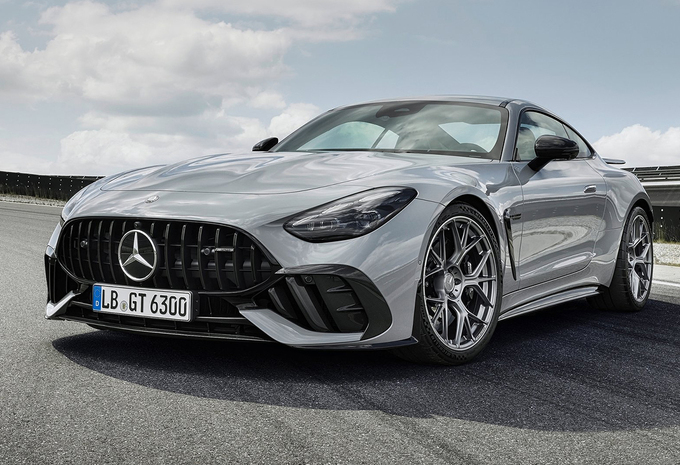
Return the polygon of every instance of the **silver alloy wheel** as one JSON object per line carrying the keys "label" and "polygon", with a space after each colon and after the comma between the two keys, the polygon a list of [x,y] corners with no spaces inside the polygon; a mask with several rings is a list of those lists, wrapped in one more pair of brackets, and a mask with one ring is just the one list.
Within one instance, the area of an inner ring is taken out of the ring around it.
{"label": "silver alloy wheel", "polygon": [[430,242],[423,267],[422,282],[422,294],[429,322],[440,340],[450,349],[457,351],[467,350],[476,344],[488,330],[493,318],[498,289],[497,271],[497,260],[492,245],[483,228],[473,219],[466,216],[456,216],[449,219],[438,228]]}
{"label": "silver alloy wheel", "polygon": [[646,299],[651,287],[652,266],[653,262],[652,241],[648,221],[641,215],[637,215],[632,221],[629,229],[627,249],[627,258],[629,266],[628,271],[628,275],[629,283],[633,298],[638,302],[642,302]]}

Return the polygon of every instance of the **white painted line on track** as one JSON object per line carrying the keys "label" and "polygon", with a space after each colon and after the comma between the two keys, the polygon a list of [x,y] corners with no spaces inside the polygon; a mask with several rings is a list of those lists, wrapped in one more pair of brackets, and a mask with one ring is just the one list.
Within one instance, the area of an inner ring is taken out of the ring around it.
{"label": "white painted line on track", "polygon": [[669,282],[665,281],[653,280],[653,284],[658,284],[668,286],[676,287],[680,288],[680,284],[678,283]]}

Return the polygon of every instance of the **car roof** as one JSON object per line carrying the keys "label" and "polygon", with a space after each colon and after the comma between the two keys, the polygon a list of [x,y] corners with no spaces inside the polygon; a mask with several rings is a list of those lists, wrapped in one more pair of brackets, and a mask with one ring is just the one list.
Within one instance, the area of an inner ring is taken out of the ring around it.
{"label": "car roof", "polygon": [[430,95],[426,96],[405,97],[386,99],[382,99],[342,106],[340,108],[359,105],[383,103],[396,102],[422,101],[443,102],[449,102],[472,103],[506,107],[509,102],[522,106],[529,105],[536,106],[524,100],[509,98],[490,96],[460,95]]}

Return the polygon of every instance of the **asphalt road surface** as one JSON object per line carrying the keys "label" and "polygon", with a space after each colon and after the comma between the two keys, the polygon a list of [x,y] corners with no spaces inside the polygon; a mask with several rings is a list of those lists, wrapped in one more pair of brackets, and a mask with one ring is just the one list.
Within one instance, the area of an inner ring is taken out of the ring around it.
{"label": "asphalt road surface", "polygon": [[43,269],[43,249],[58,219],[58,208],[0,203],[0,463],[93,463],[465,463],[584,463],[679,464],[680,456],[680,288],[657,285],[650,304],[640,313],[629,315],[597,312],[581,301],[502,322],[488,348],[476,362],[459,368],[411,365],[385,352],[298,351],[274,344],[219,343],[143,337],[93,329],[77,323],[44,320],[45,287]]}

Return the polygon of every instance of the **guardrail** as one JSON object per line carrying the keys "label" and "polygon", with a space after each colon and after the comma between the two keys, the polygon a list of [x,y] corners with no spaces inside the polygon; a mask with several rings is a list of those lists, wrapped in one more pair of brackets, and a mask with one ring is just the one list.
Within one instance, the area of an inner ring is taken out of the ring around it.
{"label": "guardrail", "polygon": [[675,181],[680,183],[680,166],[661,166],[657,167],[645,167],[623,168],[635,174],[641,182],[660,182]]}
{"label": "guardrail", "polygon": [[25,195],[37,197],[64,200],[68,199],[84,187],[101,178],[98,176],[70,176],[40,175],[12,172],[8,172],[0,171],[0,193],[5,194]]}

